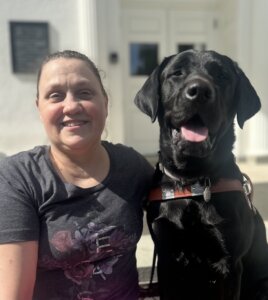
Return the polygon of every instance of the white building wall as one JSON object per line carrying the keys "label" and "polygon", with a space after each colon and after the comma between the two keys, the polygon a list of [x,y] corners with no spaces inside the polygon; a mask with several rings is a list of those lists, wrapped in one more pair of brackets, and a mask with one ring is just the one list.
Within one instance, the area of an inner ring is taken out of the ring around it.
{"label": "white building wall", "polygon": [[224,1],[220,1],[218,6],[219,10],[219,30],[220,34],[219,43],[219,51],[224,54],[228,56],[233,57],[234,56],[237,45],[236,35],[237,20],[236,16],[237,12],[237,1],[235,0],[226,0]]}
{"label": "white building wall", "polygon": [[[122,39],[121,16],[121,11],[120,0],[97,0],[96,3],[98,19],[97,21],[98,35],[98,60],[103,80],[109,99],[109,113],[106,127],[104,137],[105,138],[113,142],[117,142],[124,143],[125,126],[124,125],[123,87],[124,81],[122,73]],[[117,54],[117,62],[111,62],[110,57],[111,54]]]}
{"label": "white building wall", "polygon": [[[108,120],[107,133],[108,139],[117,142],[124,142],[123,89],[124,83],[122,72],[122,5],[129,3],[129,7],[139,2],[147,8],[151,5],[161,8],[162,0],[140,0],[134,1],[126,0],[15,0],[0,0],[0,38],[1,42],[0,63],[1,68],[0,77],[1,88],[0,93],[0,151],[9,154],[47,142],[35,105],[36,80],[35,75],[12,74],[12,68],[9,29],[9,21],[44,21],[49,23],[50,31],[50,47],[52,52],[57,50],[72,49],[80,51],[90,56],[104,72],[104,82],[110,97],[110,112]],[[215,19],[220,31],[219,44],[215,49],[230,56],[236,60],[249,77],[261,97],[263,106],[262,111],[253,119],[246,124],[244,132],[238,131],[237,153],[241,156],[268,155],[268,138],[266,133],[268,129],[268,86],[266,82],[266,72],[268,65],[267,53],[268,41],[268,4],[267,0],[207,0],[204,7],[219,7],[219,20]],[[189,9],[191,2],[193,9],[201,8],[201,1],[193,0],[187,2],[179,0],[164,0],[173,7],[180,3]],[[114,64],[109,61],[109,53],[118,53],[118,62]]]}
{"label": "white building wall", "polygon": [[266,80],[266,72],[268,65],[267,53],[268,43],[268,22],[267,18],[268,8],[268,2],[264,0],[237,0],[238,6],[238,12],[237,17],[238,29],[236,38],[237,42],[236,59],[252,83],[261,99],[262,105],[261,111],[256,114],[253,118],[246,123],[246,124],[242,133],[240,129],[237,129],[238,140],[237,151],[239,155],[249,158],[253,157],[254,158],[263,156],[267,157],[268,153],[268,138],[267,134],[268,128],[268,106],[267,102],[268,98],[268,88]]}
{"label": "white building wall", "polygon": [[237,141],[235,147],[236,154],[240,157],[259,157],[268,155],[268,138],[267,134],[268,128],[268,86],[266,82],[266,77],[265,73],[268,66],[267,52],[268,42],[268,21],[267,17],[268,9],[268,2],[265,0],[227,0],[220,3],[221,18],[220,19],[220,26],[222,38],[221,48],[222,52],[234,59],[243,70],[255,88],[261,99],[262,103],[262,108],[260,112],[251,119],[245,123],[243,131],[236,125],[236,129]]}
{"label": "white building wall", "polygon": [[12,66],[9,30],[9,21],[43,21],[49,23],[50,37],[50,48],[52,52],[57,50],[70,49],[79,50],[84,46],[81,42],[80,25],[79,21],[78,1],[70,0],[28,0],[24,1],[18,0],[0,0],[0,38],[1,42],[0,63],[1,68],[0,77],[1,86],[0,91],[0,152],[7,154],[11,154],[21,150],[27,149],[38,144],[42,144],[47,142],[46,137],[43,131],[35,105],[36,79],[36,75],[18,74],[12,73]]}
{"label": "white building wall", "polygon": [[251,44],[252,54],[251,59],[252,67],[251,65],[253,83],[262,101],[262,108],[255,118],[250,129],[250,140],[248,146],[248,150],[247,154],[251,156],[268,156],[268,79],[267,75],[268,65],[268,55],[267,57],[268,49],[268,0],[251,0],[252,4],[251,14],[252,18],[252,29]]}

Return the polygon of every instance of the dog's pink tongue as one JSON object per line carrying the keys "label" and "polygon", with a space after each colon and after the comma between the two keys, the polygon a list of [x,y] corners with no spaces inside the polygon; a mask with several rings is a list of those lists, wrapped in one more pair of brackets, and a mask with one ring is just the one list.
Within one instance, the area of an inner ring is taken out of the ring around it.
{"label": "dog's pink tongue", "polygon": [[188,125],[186,125],[181,127],[181,133],[183,138],[188,141],[193,142],[201,142],[205,140],[208,136],[208,128],[203,126],[200,127]]}

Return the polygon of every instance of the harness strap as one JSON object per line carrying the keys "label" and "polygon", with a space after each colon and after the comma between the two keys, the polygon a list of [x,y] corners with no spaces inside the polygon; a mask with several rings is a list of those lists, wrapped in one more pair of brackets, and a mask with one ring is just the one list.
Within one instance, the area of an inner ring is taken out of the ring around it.
{"label": "harness strap", "polygon": [[[172,189],[174,188],[158,187],[151,190],[149,194],[148,201],[163,201],[181,198],[203,196],[207,186],[203,186],[196,182],[195,184],[188,186]],[[214,194],[215,193],[220,193],[234,191],[245,192],[242,184],[239,180],[235,179],[229,179],[221,178],[218,182],[210,186],[210,192]]]}

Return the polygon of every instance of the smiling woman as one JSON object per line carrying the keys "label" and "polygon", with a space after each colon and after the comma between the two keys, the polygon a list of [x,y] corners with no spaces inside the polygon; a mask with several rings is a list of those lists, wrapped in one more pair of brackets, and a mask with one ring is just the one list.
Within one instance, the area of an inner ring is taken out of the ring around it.
{"label": "smiling woman", "polygon": [[[85,187],[96,184],[101,181],[107,176],[109,168],[109,162],[108,155],[101,143],[101,135],[103,131],[107,114],[107,97],[103,90],[101,82],[96,76],[89,66],[83,59],[61,57],[56,59],[51,59],[43,66],[39,76],[37,106],[48,137],[51,143],[50,154],[57,169],[60,170],[60,175],[67,181]],[[85,167],[82,162],[82,170],[77,169],[77,154],[82,159],[91,157],[91,163]],[[71,170],[66,170],[66,153],[68,161],[71,157]],[[99,169],[99,162],[103,162],[103,168]],[[73,164],[74,159],[76,161],[74,166]],[[74,168],[78,171],[73,172]],[[96,179],[93,175],[97,175]]]}
{"label": "smiling woman", "polygon": [[0,164],[0,300],[51,300],[83,299],[100,300],[138,300],[138,277],[135,254],[136,246],[142,231],[142,201],[150,187],[153,170],[151,166],[141,155],[131,148],[101,140],[108,112],[107,108],[108,98],[101,81],[97,68],[85,55],[69,50],[50,55],[41,67],[38,77],[36,105],[49,140],[50,145],[38,146],[32,149],[1,160]]}

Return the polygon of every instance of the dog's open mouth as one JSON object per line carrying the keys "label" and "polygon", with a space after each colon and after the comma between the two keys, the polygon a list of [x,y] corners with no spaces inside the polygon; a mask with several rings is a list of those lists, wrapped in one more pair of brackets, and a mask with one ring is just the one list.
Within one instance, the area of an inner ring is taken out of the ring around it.
{"label": "dog's open mouth", "polygon": [[181,125],[179,130],[175,129],[172,130],[172,135],[174,140],[177,140],[179,135],[181,135],[181,138],[189,142],[198,143],[205,141],[208,137],[209,133],[208,129],[202,120],[198,115],[195,115],[195,116],[188,120],[184,123]]}

